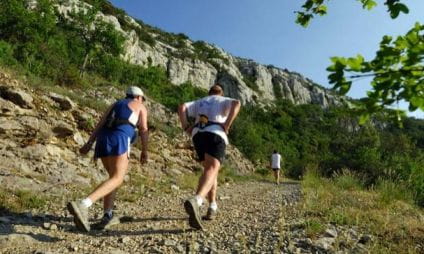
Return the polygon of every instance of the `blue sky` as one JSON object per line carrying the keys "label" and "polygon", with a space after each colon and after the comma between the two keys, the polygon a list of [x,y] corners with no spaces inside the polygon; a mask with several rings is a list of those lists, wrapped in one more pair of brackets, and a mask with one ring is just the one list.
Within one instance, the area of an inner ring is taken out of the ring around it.
{"label": "blue sky", "polygon": [[[217,0],[211,1],[201,0],[139,0],[135,1],[125,0],[111,0],[114,5],[125,10],[131,16],[140,19],[144,22],[169,32],[186,34],[193,40],[203,40],[216,45],[233,55],[251,59],[264,64],[269,64],[300,73],[305,76],[326,87],[330,87],[327,80],[326,68],[330,63],[330,56],[341,56],[350,57],[360,53],[367,59],[373,58],[383,35],[390,35],[394,36],[406,33],[416,21],[424,23],[424,0],[403,0],[410,8],[410,13],[393,20],[389,17],[382,0],[378,1],[379,5],[371,11],[363,11],[358,0],[334,0],[329,2],[328,8],[329,14],[325,16],[315,18],[307,29],[295,24],[295,11],[299,10],[303,0],[268,0],[264,1],[256,0]],[[355,82],[348,95],[354,98],[364,97],[369,86],[370,78]],[[424,112],[417,111],[409,115],[424,118]]]}

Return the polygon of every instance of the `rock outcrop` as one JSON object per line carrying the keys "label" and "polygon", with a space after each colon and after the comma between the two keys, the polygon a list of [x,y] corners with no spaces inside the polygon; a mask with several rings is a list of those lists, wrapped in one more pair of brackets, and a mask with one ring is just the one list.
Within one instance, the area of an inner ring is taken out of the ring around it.
{"label": "rock outcrop", "polygon": [[[314,103],[326,107],[342,103],[345,99],[332,93],[299,74],[272,66],[259,64],[253,61],[232,56],[216,46],[201,42],[194,42],[188,39],[182,39],[184,47],[175,47],[161,40],[161,36],[153,31],[147,30],[132,18],[127,15],[123,21],[113,16],[99,13],[98,18],[112,25],[125,36],[124,51],[122,57],[129,62],[145,66],[151,65],[163,67],[167,72],[169,80],[176,85],[189,82],[196,86],[207,89],[214,83],[218,81],[223,85],[228,96],[239,99],[244,103],[253,103],[268,104],[278,99],[286,99],[296,104]],[[66,16],[68,12],[74,8],[90,8],[90,5],[78,0],[61,1],[58,7],[59,12]],[[202,45],[202,50],[215,52],[214,57],[200,58],[196,55],[195,48],[198,44]],[[155,41],[154,45],[144,42],[135,30],[142,30],[150,35]],[[174,35],[161,32],[173,40],[178,40]],[[125,31],[119,21],[127,23]]]}

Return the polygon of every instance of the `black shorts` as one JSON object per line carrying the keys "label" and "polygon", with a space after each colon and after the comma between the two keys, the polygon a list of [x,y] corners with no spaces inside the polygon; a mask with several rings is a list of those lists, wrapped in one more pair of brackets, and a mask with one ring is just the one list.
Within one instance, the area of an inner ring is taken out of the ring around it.
{"label": "black shorts", "polygon": [[194,135],[193,140],[194,146],[200,161],[205,161],[205,153],[206,153],[213,157],[217,159],[222,163],[223,159],[224,159],[226,146],[225,142],[219,135],[209,132],[199,132]]}
{"label": "black shorts", "polygon": [[281,169],[279,168],[272,168],[273,171],[279,171]]}

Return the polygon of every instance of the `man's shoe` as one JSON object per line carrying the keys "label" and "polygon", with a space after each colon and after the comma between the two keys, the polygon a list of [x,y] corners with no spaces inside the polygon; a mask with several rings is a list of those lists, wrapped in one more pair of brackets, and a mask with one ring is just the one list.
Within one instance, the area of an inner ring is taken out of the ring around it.
{"label": "man's shoe", "polygon": [[83,206],[78,202],[73,201],[69,203],[68,202],[67,207],[68,211],[74,216],[74,221],[78,230],[89,232],[90,230],[90,225],[88,221],[88,208],[87,208]]}
{"label": "man's shoe", "polygon": [[203,216],[202,219],[205,220],[214,220],[217,214],[217,210],[211,209],[212,208],[208,208],[206,216]]}
{"label": "man's shoe", "polygon": [[189,216],[189,225],[194,228],[197,229],[203,230],[204,229],[202,224],[201,221],[199,209],[196,199],[192,198],[192,199],[187,200],[184,202],[184,206],[186,211]]}
{"label": "man's shoe", "polygon": [[118,216],[114,215],[110,216],[106,213],[105,213],[100,222],[96,223],[92,226],[93,229],[98,230],[106,230],[110,228],[111,226],[116,225],[120,223],[120,219]]}

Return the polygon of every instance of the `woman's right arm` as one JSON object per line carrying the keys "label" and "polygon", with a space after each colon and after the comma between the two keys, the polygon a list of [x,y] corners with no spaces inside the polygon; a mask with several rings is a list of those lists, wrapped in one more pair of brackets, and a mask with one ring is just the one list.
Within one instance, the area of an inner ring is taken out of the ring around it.
{"label": "woman's right arm", "polygon": [[147,162],[148,158],[148,151],[147,153],[148,147],[148,126],[147,115],[147,111],[146,106],[142,105],[140,110],[138,127],[140,134],[142,145],[142,149],[140,157],[140,162],[143,164]]}

